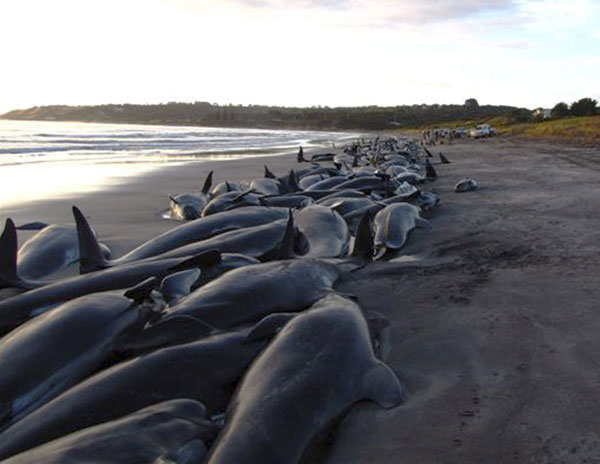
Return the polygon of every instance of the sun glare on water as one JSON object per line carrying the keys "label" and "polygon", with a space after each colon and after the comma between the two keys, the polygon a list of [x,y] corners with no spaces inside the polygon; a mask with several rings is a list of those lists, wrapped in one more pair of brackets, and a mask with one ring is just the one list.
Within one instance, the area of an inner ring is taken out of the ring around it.
{"label": "sun glare on water", "polygon": [[2,187],[0,191],[0,207],[13,205],[19,203],[36,202],[51,198],[59,198],[69,195],[93,192],[121,182],[128,177],[144,173],[155,167],[149,165],[135,164],[128,165],[125,169],[122,165],[101,163],[95,164],[66,162],[49,164],[44,163],[36,164],[31,163],[15,165],[3,165],[0,171],[0,183]]}

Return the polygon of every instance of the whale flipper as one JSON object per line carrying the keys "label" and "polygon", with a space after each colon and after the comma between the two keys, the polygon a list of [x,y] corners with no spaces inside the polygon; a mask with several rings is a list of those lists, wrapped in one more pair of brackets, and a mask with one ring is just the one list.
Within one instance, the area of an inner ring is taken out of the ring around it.
{"label": "whale flipper", "polygon": [[439,154],[440,160],[442,164],[450,164],[450,162],[447,157],[440,152]]}
{"label": "whale flipper", "polygon": [[235,203],[237,203],[243,201],[245,196],[256,193],[256,190],[254,189],[249,189],[245,191],[240,193],[235,197],[231,200]]}
{"label": "whale flipper", "polygon": [[119,353],[128,352],[138,354],[168,346],[177,345],[196,341],[210,334],[214,331],[213,327],[191,316],[185,315],[179,315],[169,317],[159,321],[153,325],[144,330],[132,335],[122,337],[118,341],[115,351]]}
{"label": "whale flipper", "polygon": [[363,386],[366,398],[377,403],[382,407],[388,409],[392,408],[401,404],[403,397],[403,390],[400,382],[396,375],[387,365],[382,362],[378,362],[374,367],[367,372],[363,379]]}
{"label": "whale flipper", "polygon": [[184,296],[188,295],[190,293],[192,285],[199,279],[201,272],[198,268],[194,268],[192,269],[186,270],[174,273],[164,278],[161,283],[160,290],[167,302],[171,305]]}
{"label": "whale flipper", "polygon": [[292,319],[297,316],[297,313],[275,313],[267,316],[260,320],[250,331],[245,338],[244,343],[248,343],[272,337]]}
{"label": "whale flipper", "polygon": [[157,287],[158,281],[156,277],[150,277],[133,287],[127,290],[124,294],[125,297],[130,299],[136,302],[142,302],[150,297],[152,291]]}
{"label": "whale flipper", "polygon": [[187,270],[193,268],[203,268],[212,266],[221,262],[221,253],[217,250],[211,249],[183,261],[173,266],[168,269],[168,273],[173,273],[178,271]]}
{"label": "whale flipper", "polygon": [[49,224],[43,222],[35,221],[37,222],[32,222],[21,225],[16,227],[17,230],[41,230],[47,227],[48,227]]}

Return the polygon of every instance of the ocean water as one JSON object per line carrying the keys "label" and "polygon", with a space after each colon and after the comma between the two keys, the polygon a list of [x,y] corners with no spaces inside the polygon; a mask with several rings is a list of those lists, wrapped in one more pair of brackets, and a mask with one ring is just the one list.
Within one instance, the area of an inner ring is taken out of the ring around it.
{"label": "ocean water", "polygon": [[39,200],[101,189],[112,183],[122,182],[129,176],[138,175],[171,163],[223,159],[237,159],[250,156],[271,156],[296,150],[299,145],[309,148],[314,147],[330,147],[333,142],[341,143],[354,137],[358,134],[331,132],[162,126],[0,120],[0,206]]}

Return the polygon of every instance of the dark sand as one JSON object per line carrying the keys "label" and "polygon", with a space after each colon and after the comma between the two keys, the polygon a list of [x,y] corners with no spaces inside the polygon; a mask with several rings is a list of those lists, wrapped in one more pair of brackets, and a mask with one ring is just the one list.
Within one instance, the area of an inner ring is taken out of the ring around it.
{"label": "dark sand", "polygon": [[[600,208],[600,155],[599,150],[513,140],[484,140],[434,148],[435,155],[441,150],[453,161],[451,165],[436,165],[440,179],[429,186],[442,197],[442,204],[431,216],[432,230],[414,232],[403,252],[422,259],[411,263],[377,263],[356,273],[338,288],[356,294],[363,308],[383,313],[392,321],[386,336],[385,359],[407,385],[406,402],[400,407],[387,411],[367,402],[355,405],[340,426],[326,461],[334,463],[600,462],[600,336],[599,288],[597,282],[600,263],[600,230],[597,213]],[[166,195],[200,188],[207,172],[215,168],[215,181],[248,179],[261,176],[264,162],[279,175],[296,165],[295,154],[279,157],[190,164],[170,167],[92,195],[0,208],[0,220],[10,216],[18,223],[29,221],[72,222],[70,206],[76,203],[90,219],[100,238],[112,247],[116,256],[179,223],[159,217],[168,204]],[[452,186],[466,174],[475,178],[481,187],[475,192],[455,194]]]}
{"label": "dark sand", "polygon": [[[509,140],[494,140],[439,147],[453,164],[437,166],[440,179],[433,184],[443,203],[431,218],[433,230],[414,232],[404,253],[455,259],[450,263],[408,268],[388,263],[377,264],[356,274],[355,279],[339,288],[357,293],[363,309],[380,311],[391,320],[387,361],[407,384],[406,404],[388,412],[366,402],[353,408],[338,431],[328,463],[469,463],[473,462],[558,463],[600,462],[600,287],[597,280],[600,267],[600,194],[600,150]],[[451,187],[462,175],[473,176],[481,186],[476,192],[454,194]]]}

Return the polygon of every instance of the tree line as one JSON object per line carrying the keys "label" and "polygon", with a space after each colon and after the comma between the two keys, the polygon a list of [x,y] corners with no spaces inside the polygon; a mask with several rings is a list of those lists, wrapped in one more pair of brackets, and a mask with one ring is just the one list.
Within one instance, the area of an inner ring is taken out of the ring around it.
{"label": "tree line", "polygon": [[557,103],[551,110],[551,118],[562,118],[570,116],[593,116],[599,114],[598,102],[594,99],[585,97],[569,105],[564,102]]}
{"label": "tree line", "polygon": [[341,107],[332,108],[325,106],[301,108],[255,105],[219,105],[206,102],[183,103],[179,102],[151,105],[115,104],[91,106],[45,106],[13,111],[0,116],[5,119],[20,119],[66,121],[176,125],[192,125],[222,127],[342,130],[374,130],[413,127],[443,123],[448,121],[477,119],[498,116],[515,111],[516,107],[489,105],[479,105],[475,99],[468,99],[465,104],[443,105],[424,105]]}

